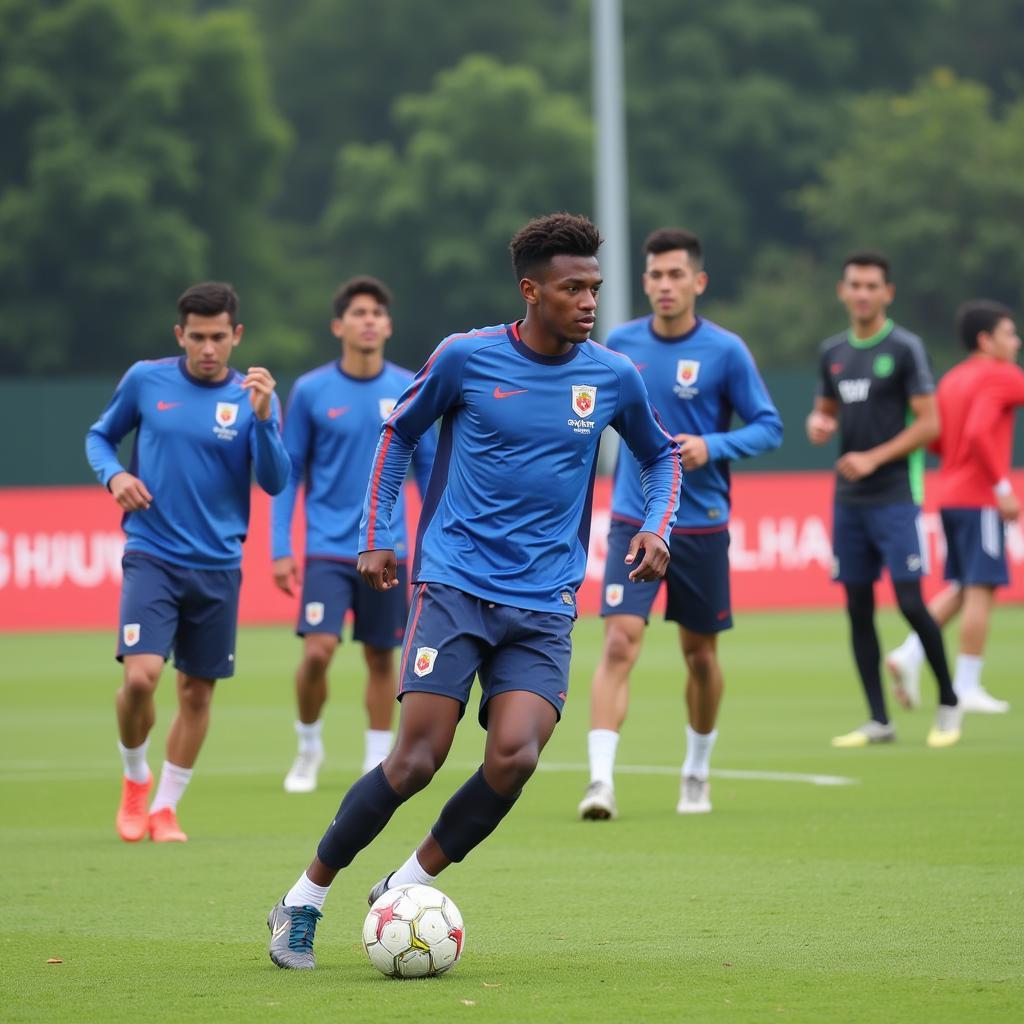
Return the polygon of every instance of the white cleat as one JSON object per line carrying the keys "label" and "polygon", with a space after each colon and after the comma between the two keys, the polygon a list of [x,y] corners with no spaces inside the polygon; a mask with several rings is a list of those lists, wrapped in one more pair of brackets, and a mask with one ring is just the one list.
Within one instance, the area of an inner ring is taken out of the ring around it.
{"label": "white cleat", "polygon": [[680,814],[699,814],[710,813],[712,809],[710,798],[710,782],[706,779],[701,779],[696,776],[684,776],[681,782],[680,797],[676,810]]}
{"label": "white cleat", "polygon": [[578,812],[581,819],[586,820],[609,820],[617,817],[617,808],[613,787],[603,782],[595,781],[588,785],[583,798],[578,807]]}
{"label": "white cleat", "polygon": [[297,755],[284,781],[284,788],[287,793],[308,793],[316,790],[319,770],[323,762],[323,752],[317,753],[301,753]]}
{"label": "white cleat", "polygon": [[1009,702],[995,698],[983,688],[979,686],[965,693],[957,693],[958,705],[963,712],[987,714],[1004,714],[1009,712],[1010,708]]}
{"label": "white cleat", "polygon": [[919,660],[909,656],[900,647],[886,654],[885,665],[891,679],[893,696],[902,707],[910,709],[920,706],[920,688],[921,664]]}

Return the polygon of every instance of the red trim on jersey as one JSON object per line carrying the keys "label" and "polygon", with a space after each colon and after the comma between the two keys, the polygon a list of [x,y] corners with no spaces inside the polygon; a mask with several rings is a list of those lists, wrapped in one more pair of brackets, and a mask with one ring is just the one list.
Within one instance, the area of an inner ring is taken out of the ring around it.
{"label": "red trim on jersey", "polygon": [[369,520],[367,540],[367,550],[371,551],[375,550],[375,528],[379,495],[379,484],[387,451],[393,435],[393,429],[387,424],[377,457],[371,482],[371,487],[369,509]]}
{"label": "red trim on jersey", "polygon": [[663,535],[668,525],[673,513],[678,505],[680,497],[681,470],[680,459],[677,447],[673,462],[673,471],[672,492],[674,499],[667,508],[665,514],[658,531],[659,536]]}
{"label": "red trim on jersey", "polygon": [[403,693],[404,677],[409,651],[413,642],[415,631],[422,606],[423,599],[427,586],[426,582],[419,585],[414,611],[407,630],[399,672],[399,694]]}

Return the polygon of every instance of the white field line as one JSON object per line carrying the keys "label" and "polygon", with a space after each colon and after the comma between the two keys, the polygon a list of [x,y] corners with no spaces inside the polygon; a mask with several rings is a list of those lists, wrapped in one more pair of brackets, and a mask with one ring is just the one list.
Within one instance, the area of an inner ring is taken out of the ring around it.
{"label": "white field line", "polygon": [[[802,783],[820,786],[844,786],[857,784],[859,780],[848,777],[819,774],[770,771],[746,770],[712,769],[710,773],[712,777],[727,779]],[[676,766],[660,765],[616,765],[615,772],[619,774],[679,776],[680,768]],[[581,763],[547,763],[542,760],[538,767],[539,771],[575,773],[585,773],[589,771],[588,765]]]}

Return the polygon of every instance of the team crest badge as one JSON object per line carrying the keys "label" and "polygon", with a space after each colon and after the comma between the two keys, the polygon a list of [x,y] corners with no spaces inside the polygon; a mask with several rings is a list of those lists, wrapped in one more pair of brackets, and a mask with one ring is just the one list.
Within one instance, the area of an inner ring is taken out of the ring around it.
{"label": "team crest badge", "polygon": [[696,383],[699,374],[700,362],[696,360],[679,360],[677,363],[677,383],[686,387],[691,386]]}
{"label": "team crest badge", "polygon": [[386,420],[392,413],[395,407],[397,399],[393,398],[381,398],[379,401],[379,410],[381,419]]}
{"label": "team crest badge", "polygon": [[122,632],[123,642],[126,647],[133,647],[138,644],[141,634],[141,627],[139,623],[124,624]]}
{"label": "team crest badge", "polygon": [[429,674],[433,671],[434,665],[438,652],[436,649],[428,647],[421,647],[417,649],[414,664],[414,672],[419,678]]}
{"label": "team crest badge", "polygon": [[586,418],[592,415],[596,406],[596,387],[587,385],[573,385],[572,390],[572,409],[581,418]]}
{"label": "team crest badge", "polygon": [[624,588],[622,584],[608,584],[605,590],[605,598],[606,604],[610,607],[617,607],[622,603],[624,595]]}
{"label": "team crest badge", "polygon": [[218,402],[216,408],[215,417],[218,425],[224,427],[231,427],[237,420],[239,406],[234,403]]}
{"label": "team crest badge", "polygon": [[320,602],[308,602],[305,606],[305,618],[307,623],[312,626],[317,626],[323,622],[325,609],[324,603]]}

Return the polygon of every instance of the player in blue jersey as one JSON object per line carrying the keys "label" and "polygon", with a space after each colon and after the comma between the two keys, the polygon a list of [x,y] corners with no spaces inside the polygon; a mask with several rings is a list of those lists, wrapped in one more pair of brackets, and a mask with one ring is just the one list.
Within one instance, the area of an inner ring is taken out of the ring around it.
{"label": "player in blue jersey", "polygon": [[[643,286],[653,314],[618,327],[607,339],[608,347],[629,357],[639,369],[663,424],[680,445],[686,477],[672,536],[665,619],[677,623],[686,670],[685,697],[688,713],[686,752],[680,779],[679,813],[710,813],[709,769],[724,682],[717,654],[717,634],[732,627],[729,572],[730,461],[770,451],[782,442],[782,422],[742,339],[696,314],[694,305],[707,286],[701,242],[692,232],[678,229],[657,229],[645,240]],[[583,819],[600,820],[615,817],[614,765],[619,736],[628,708],[630,674],[640,654],[645,628],[661,581],[631,586],[622,570],[622,556],[643,514],[641,468],[630,452],[621,451],[616,468],[601,614],[605,621],[604,646],[591,688],[591,726],[588,742],[591,781],[577,810]],[[731,430],[734,412],[744,424]]]}
{"label": "player in blue jersey", "polygon": [[[354,613],[353,639],[362,643],[368,674],[365,697],[368,719],[362,772],[378,765],[390,749],[392,716],[397,685],[392,651],[400,644],[408,611],[405,566],[407,547],[404,501],[396,501],[392,526],[401,585],[382,593],[374,590],[357,574],[359,519],[382,420],[387,418],[414,375],[384,359],[383,349],[392,332],[390,291],[378,279],[363,276],[348,281],[336,291],[331,331],[341,343],[341,356],[298,379],[289,396],[283,434],[293,467],[289,484],[272,504],[272,570],[276,585],[290,597],[299,585],[303,589],[296,633],[303,638],[303,656],[296,673],[298,753],[283,785],[287,792],[313,792],[323,757],[321,713],[329,692],[327,674],[348,610]],[[291,548],[291,523],[298,485],[305,485],[306,551],[305,571],[301,575]],[[426,432],[412,459],[421,494],[425,494],[435,447],[433,432]]]}
{"label": "player in blue jersey", "polygon": [[[242,338],[237,296],[229,285],[211,281],[190,287],[178,300],[179,321],[174,331],[183,356],[135,363],[122,378],[108,407],[87,433],[86,450],[90,465],[124,511],[125,548],[117,657],[125,671],[116,702],[124,778],[116,825],[123,840],[186,841],[175,814],[206,733],[215,681],[233,675],[242,546],[248,527],[252,469],[261,487],[272,495],[285,487],[290,460],[280,437],[280,414],[271,374],[263,367],[250,367],[244,375],[229,368],[231,354]],[[146,761],[148,738],[155,719],[154,695],[165,661],[173,649],[177,671],[178,709],[168,735],[165,758],[156,797],[146,810],[153,779]],[[136,432],[129,470],[118,460],[118,442],[132,431]]]}
{"label": "player in blue jersey", "polygon": [[602,429],[613,424],[643,467],[646,500],[643,519],[625,554],[634,581],[654,581],[664,576],[681,479],[678,448],[657,422],[639,374],[628,360],[590,341],[600,283],[597,229],[583,217],[557,213],[528,223],[511,242],[512,259],[527,308],[524,320],[450,336],[438,346],[384,425],[375,458],[360,531],[360,572],[379,591],[399,586],[392,515],[413,449],[438,418],[442,419],[438,448],[420,524],[412,577],[416,585],[399,674],[401,707],[397,741],[385,761],[350,787],[307,869],[269,915],[271,959],[283,968],[313,968],[313,935],[332,879],[382,830],[401,803],[426,786],[447,756],[476,675],[482,680],[479,719],[487,732],[483,765],[449,800],[429,834],[404,864],[373,887],[371,901],[392,886],[414,882],[429,884],[452,862],[459,862],[497,827],[532,774],[566,702],[576,592],[584,577],[597,449]]}

